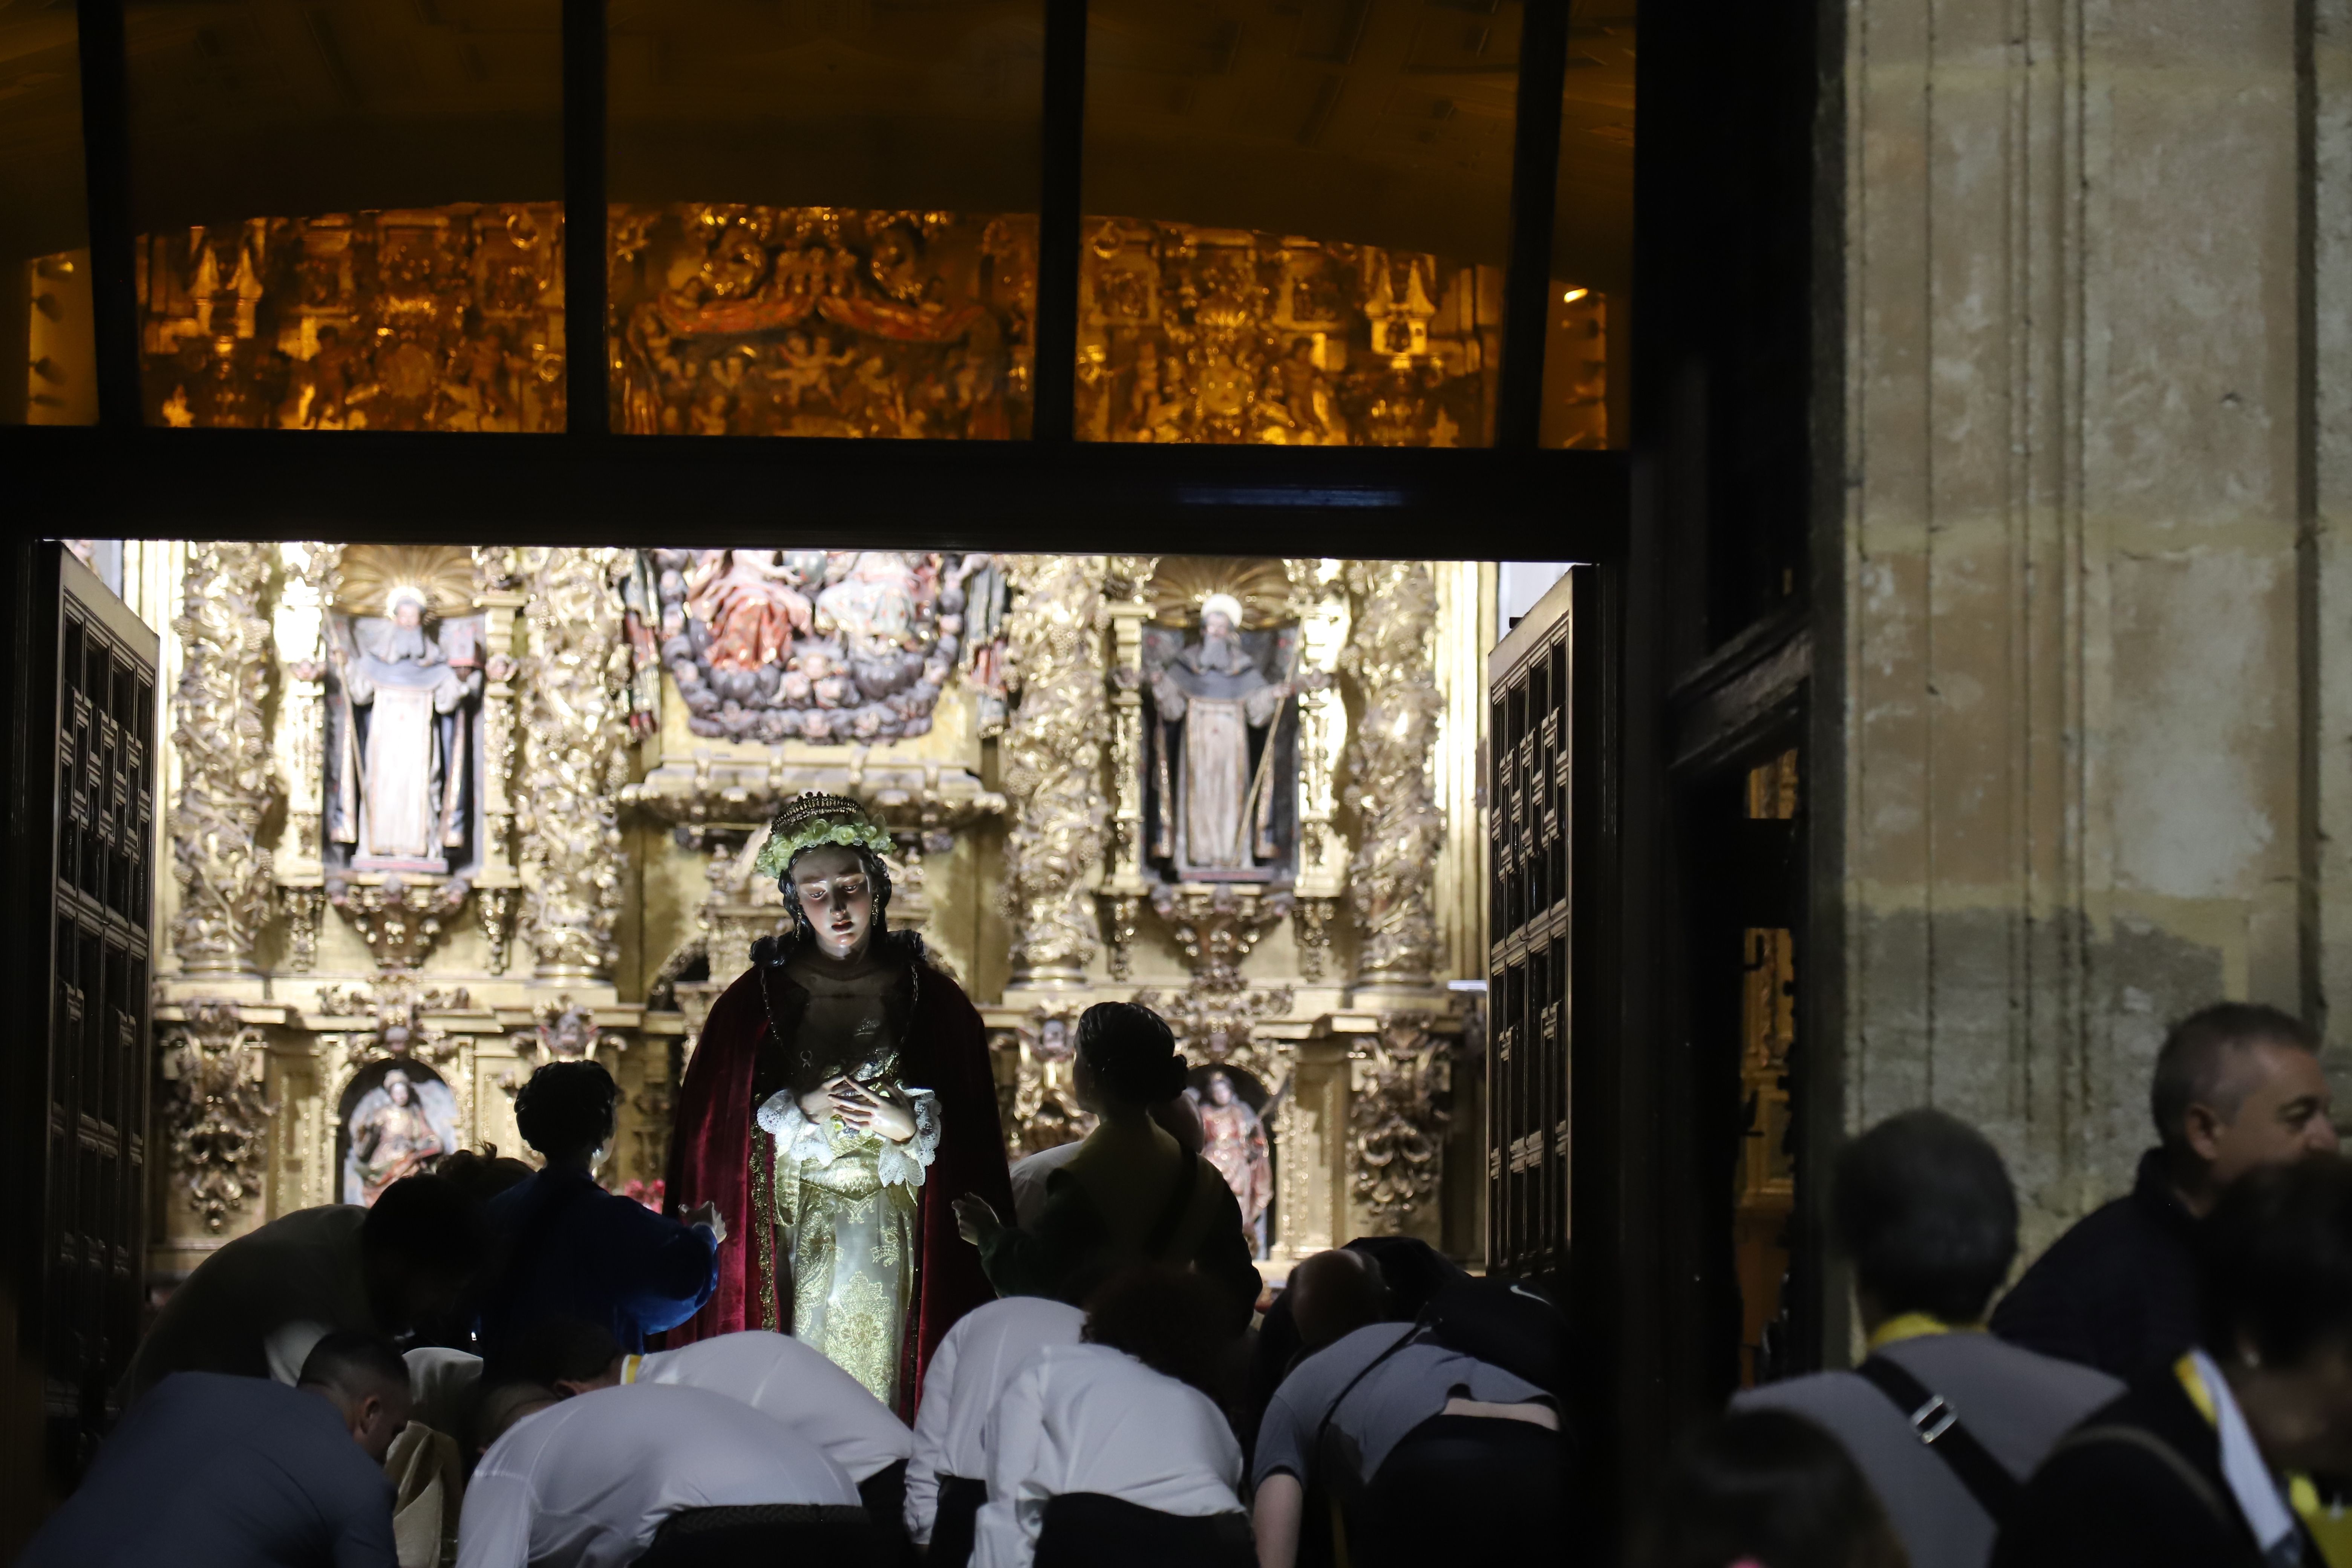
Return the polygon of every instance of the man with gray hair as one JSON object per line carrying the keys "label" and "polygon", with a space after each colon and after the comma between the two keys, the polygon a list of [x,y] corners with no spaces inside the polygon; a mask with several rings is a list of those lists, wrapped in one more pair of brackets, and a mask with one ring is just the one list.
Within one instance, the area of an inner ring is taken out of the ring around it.
{"label": "man with gray hair", "polygon": [[1979,1132],[1945,1113],[1923,1108],[1886,1119],[1840,1151],[1832,1177],[1832,1213],[1837,1244],[1853,1268],[1854,1298],[1870,1352],[1858,1369],[1818,1373],[1768,1385],[1735,1397],[1734,1410],[1780,1409],[1806,1417],[1837,1438],[1872,1485],[1916,1568],[1986,1568],[2000,1525],[2021,1494],[2022,1485],[2067,1430],[2122,1392],[2121,1384],[2095,1371],[2037,1355],[1979,1331],[1986,1308],[2016,1255],[2018,1209],[2001,1157]]}
{"label": "man with gray hair", "polygon": [[2226,1189],[2249,1172],[2337,1148],[2328,1083],[2317,1059],[2318,1036],[2305,1023],[2272,1006],[2225,1002],[2197,1012],[2176,1025],[2159,1050],[2151,1089],[2152,1111],[2160,1144],[2142,1156],[2133,1191],[2086,1216],[2050,1247],[2006,1297],[1990,1322],[1994,1332],[2011,1342],[2126,1378],[2168,1364],[2196,1343],[2201,1324],[2193,1229]]}

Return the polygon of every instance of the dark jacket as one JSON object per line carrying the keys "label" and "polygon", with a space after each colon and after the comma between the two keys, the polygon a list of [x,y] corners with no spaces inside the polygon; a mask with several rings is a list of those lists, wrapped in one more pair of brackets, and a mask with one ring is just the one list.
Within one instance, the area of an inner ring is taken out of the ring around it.
{"label": "dark jacket", "polygon": [[2201,1327],[2194,1220],[2166,1174],[2161,1150],[2144,1153],[2131,1194],[2104,1205],[2062,1236],[2032,1266],[1995,1310],[1990,1326],[1999,1337],[2040,1353],[2092,1366],[2126,1381],[2169,1364],[2197,1342]]}
{"label": "dark jacket", "polygon": [[[2266,1568],[2263,1554],[2221,1472],[2219,1438],[2168,1366],[2152,1372],[2070,1434],[2034,1474],[2020,1509],[1998,1540],[1991,1568]],[[2306,1535],[2301,1540],[2304,1568],[2324,1568],[2324,1561]]]}
{"label": "dark jacket", "polygon": [[717,1281],[712,1233],[651,1211],[633,1199],[604,1191],[583,1172],[544,1170],[493,1198],[486,1207],[500,1248],[500,1264],[485,1299],[481,1324],[483,1355],[494,1363],[511,1352],[517,1338],[545,1319],[568,1316],[606,1327],[624,1352],[642,1352],[647,1337],[688,1319],[709,1299]]}

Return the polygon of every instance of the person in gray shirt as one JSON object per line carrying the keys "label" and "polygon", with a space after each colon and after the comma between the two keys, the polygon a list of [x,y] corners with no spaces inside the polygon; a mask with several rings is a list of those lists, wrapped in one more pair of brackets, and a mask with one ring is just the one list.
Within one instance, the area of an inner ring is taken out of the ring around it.
{"label": "person in gray shirt", "polygon": [[[1558,1412],[1548,1392],[1510,1373],[1437,1342],[1417,1324],[1383,1321],[1376,1263],[1344,1248],[1307,1259],[1292,1278],[1301,1333],[1310,1352],[1280,1384],[1260,1426],[1251,1470],[1261,1568],[1290,1568],[1297,1559],[1306,1488],[1311,1481],[1370,1497],[1427,1498],[1436,1486],[1461,1506],[1420,1513],[1444,1520],[1446,1544],[1435,1559],[1490,1560],[1472,1532],[1489,1526],[1511,1535],[1543,1533],[1559,1501],[1566,1468]],[[1403,1523],[1386,1521],[1350,1545],[1349,1561],[1369,1565],[1433,1560]],[[1354,1474],[1338,1478],[1318,1469],[1344,1462]],[[1371,1283],[1350,1289],[1350,1271],[1361,1271]],[[1530,1509],[1540,1522],[1520,1519]]]}
{"label": "person in gray shirt", "polygon": [[295,1387],[261,1377],[204,1372],[169,1373],[132,1407],[101,1448],[81,1487],[47,1521],[19,1560],[19,1568],[143,1568],[153,1563],[231,1564],[250,1568],[396,1568],[393,1485],[381,1466],[394,1438],[409,1419],[407,1368],[389,1343],[370,1335],[341,1331],[325,1337],[308,1355]]}
{"label": "person in gray shirt", "polygon": [[[1998,1528],[1979,1491],[2000,1498],[2028,1479],[2065,1433],[2123,1391],[2106,1373],[2020,1349],[1981,1331],[1985,1312],[2017,1253],[2017,1204],[1998,1151],[1975,1130],[1942,1112],[1919,1109],[1884,1121],[1841,1151],[1832,1173],[1832,1215],[1837,1241],[1853,1264],[1856,1306],[1873,1359],[1895,1369],[1889,1381],[1939,1395],[1944,1406],[1916,1429],[1909,1406],[1857,1371],[1825,1372],[1758,1388],[1734,1397],[1733,1411],[1780,1409],[1808,1417],[1837,1438],[1872,1485],[1907,1551],[1912,1568],[1986,1568]],[[1946,1431],[1926,1440],[1948,1414],[1998,1469],[1971,1485],[1952,1456],[1964,1447]]]}

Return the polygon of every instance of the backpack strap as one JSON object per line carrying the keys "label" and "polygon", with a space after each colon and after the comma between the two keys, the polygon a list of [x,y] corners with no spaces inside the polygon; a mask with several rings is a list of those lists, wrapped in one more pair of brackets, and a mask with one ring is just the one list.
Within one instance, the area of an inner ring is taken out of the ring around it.
{"label": "backpack strap", "polygon": [[1854,1370],[1895,1405],[1921,1443],[1941,1458],[2000,1531],[2014,1514],[2024,1492],[2021,1484],[1962,1423],[1954,1405],[1885,1355],[1872,1355]]}
{"label": "backpack strap", "polygon": [[2226,1505],[2209,1479],[2172,1446],[2148,1429],[2125,1425],[2103,1425],[2081,1427],[2066,1436],[2053,1449],[2052,1455],[2099,1446],[2123,1446],[2137,1448],[2161,1463],[2225,1530],[2234,1531],[2240,1527],[2233,1509]]}

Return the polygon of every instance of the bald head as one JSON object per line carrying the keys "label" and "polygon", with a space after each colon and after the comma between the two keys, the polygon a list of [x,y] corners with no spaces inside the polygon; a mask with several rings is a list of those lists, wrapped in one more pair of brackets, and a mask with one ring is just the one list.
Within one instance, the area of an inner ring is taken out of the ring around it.
{"label": "bald head", "polygon": [[1315,1352],[1357,1330],[1382,1321],[1387,1312],[1387,1291],[1377,1264],[1367,1256],[1345,1247],[1318,1253],[1301,1262],[1290,1274],[1287,1289],[1293,1317],[1304,1352]]}

